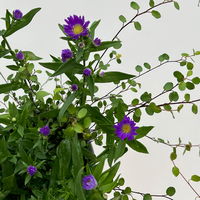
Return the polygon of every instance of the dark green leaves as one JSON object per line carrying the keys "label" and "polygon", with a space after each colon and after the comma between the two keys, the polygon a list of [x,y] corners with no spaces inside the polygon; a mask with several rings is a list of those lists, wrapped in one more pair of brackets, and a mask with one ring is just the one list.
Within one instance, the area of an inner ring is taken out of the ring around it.
{"label": "dark green leaves", "polygon": [[178,10],[180,10],[180,6],[179,6],[178,2],[174,1],[174,7]]}
{"label": "dark green leaves", "polygon": [[27,59],[28,60],[35,61],[43,59],[37,56],[32,52],[28,51],[23,51],[23,52]]}
{"label": "dark green leaves", "polygon": [[19,84],[11,83],[6,83],[8,84],[4,84],[0,85],[0,95],[2,93],[6,93],[11,91],[16,90],[20,88],[20,85]]}
{"label": "dark green leaves", "polygon": [[33,9],[30,11],[25,15],[24,15],[22,19],[17,21],[13,23],[5,33],[4,36],[6,37],[10,36],[10,35],[26,26],[30,23],[35,15],[41,8],[36,8],[34,9]]}
{"label": "dark green leaves", "polygon": [[182,73],[178,71],[176,71],[173,73],[174,77],[176,77],[178,82],[182,82],[184,79],[184,77]]}
{"label": "dark green leaves", "polygon": [[179,97],[178,93],[174,91],[170,93],[169,96],[169,100],[172,101],[178,101]]}
{"label": "dark green leaves", "polygon": [[154,4],[155,6],[154,0],[149,0],[149,5],[150,7],[154,7]]}
{"label": "dark green leaves", "polygon": [[146,194],[143,196],[143,200],[152,200],[152,198],[150,194]]}
{"label": "dark green leaves", "polygon": [[179,167],[178,169],[175,165],[172,169],[172,172],[175,177],[176,177],[180,174]]}
{"label": "dark green leaves", "polygon": [[71,60],[69,61],[64,63],[60,65],[60,66],[52,76],[57,76],[64,73],[68,75],[73,74],[82,74],[83,70],[83,66],[82,65],[77,63],[73,60]]}
{"label": "dark green leaves", "polygon": [[7,50],[0,50],[0,58],[5,56],[6,55],[11,51]]}
{"label": "dark green leaves", "polygon": [[173,187],[169,187],[168,189],[167,187],[166,194],[169,196],[173,196],[176,192],[175,188]]}
{"label": "dark green leaves", "polygon": [[120,72],[116,72],[112,71],[114,72],[105,72],[103,77],[97,77],[95,81],[95,82],[100,83],[113,82],[117,82],[123,80],[125,80],[135,77],[134,75],[124,73]]}
{"label": "dark green leaves", "polygon": [[92,39],[94,39],[95,31],[100,22],[100,20],[96,21],[94,21],[90,27],[90,35]]}
{"label": "dark green leaves", "polygon": [[154,10],[152,11],[151,12],[152,16],[156,18],[157,19],[158,19],[162,16],[161,15],[158,11]]}
{"label": "dark green leaves", "polygon": [[196,104],[193,104],[192,107],[192,112],[195,114],[199,113],[198,112],[198,108]]}
{"label": "dark green leaves", "polygon": [[140,7],[137,3],[133,1],[133,2],[130,3],[130,5],[133,9],[138,10],[140,9]]}
{"label": "dark green leaves", "polygon": [[129,147],[138,152],[144,153],[148,153],[148,150],[147,149],[143,144],[136,140],[130,140],[132,141],[127,141],[127,143],[129,146]]}

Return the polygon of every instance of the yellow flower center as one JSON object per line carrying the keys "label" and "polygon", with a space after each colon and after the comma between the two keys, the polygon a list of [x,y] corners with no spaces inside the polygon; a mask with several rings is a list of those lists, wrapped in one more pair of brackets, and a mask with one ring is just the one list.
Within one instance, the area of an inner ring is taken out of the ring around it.
{"label": "yellow flower center", "polygon": [[122,127],[123,134],[124,133],[130,133],[131,130],[131,126],[128,124],[124,124]]}
{"label": "yellow flower center", "polygon": [[78,34],[79,34],[83,32],[83,27],[79,24],[75,24],[77,25],[74,25],[73,29],[73,33],[77,35]]}

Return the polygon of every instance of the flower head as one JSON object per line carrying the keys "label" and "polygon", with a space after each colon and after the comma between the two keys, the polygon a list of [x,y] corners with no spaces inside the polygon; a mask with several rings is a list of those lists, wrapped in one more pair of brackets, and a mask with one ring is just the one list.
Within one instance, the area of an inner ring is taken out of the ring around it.
{"label": "flower head", "polygon": [[37,172],[37,168],[35,166],[31,166],[31,165],[27,167],[27,173],[31,176],[32,176]]}
{"label": "flower head", "polygon": [[17,9],[13,11],[13,16],[16,20],[20,20],[23,16],[23,13],[18,9]]}
{"label": "flower head", "polygon": [[116,135],[122,140],[124,140],[126,137],[128,140],[132,140],[134,139],[134,135],[137,135],[136,130],[136,129],[140,128],[136,126],[135,127],[136,123],[129,118],[130,117],[124,116],[123,120],[121,121],[116,125],[114,125]]}
{"label": "flower head", "polygon": [[93,44],[96,46],[100,46],[101,44],[101,40],[98,38],[96,38],[93,40]]}
{"label": "flower head", "polygon": [[45,126],[41,128],[40,129],[40,133],[44,135],[44,136],[48,136],[50,134],[50,130],[49,126]]}
{"label": "flower head", "polygon": [[88,28],[87,28],[90,22],[88,21],[85,22],[84,16],[81,17],[80,15],[79,17],[76,15],[74,15],[69,17],[64,21],[68,24],[64,25],[64,31],[67,35],[73,39],[79,39],[81,35],[82,36],[87,36],[88,34]]}
{"label": "flower head", "polygon": [[64,49],[63,51],[62,49],[61,55],[63,63],[64,62],[65,62],[69,59],[73,57],[73,52],[69,49]]}
{"label": "flower head", "polygon": [[93,189],[97,186],[97,182],[94,176],[90,174],[91,175],[84,176],[82,180],[82,187],[86,190],[91,190]]}
{"label": "flower head", "polygon": [[83,71],[83,75],[86,76],[90,76],[92,72],[90,68],[85,68]]}
{"label": "flower head", "polygon": [[78,89],[78,85],[76,84],[72,84],[71,87],[72,92],[73,91],[77,91]]}
{"label": "flower head", "polygon": [[99,74],[100,77],[103,77],[105,73],[104,71],[101,71]]}
{"label": "flower head", "polygon": [[16,58],[19,60],[24,60],[24,53],[23,55],[22,51],[18,51],[20,52],[16,53]]}

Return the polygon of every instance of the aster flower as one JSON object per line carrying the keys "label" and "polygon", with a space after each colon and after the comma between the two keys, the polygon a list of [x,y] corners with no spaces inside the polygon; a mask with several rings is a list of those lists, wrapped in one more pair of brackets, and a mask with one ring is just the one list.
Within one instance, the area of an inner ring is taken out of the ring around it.
{"label": "aster flower", "polygon": [[48,136],[50,134],[50,130],[49,126],[45,126],[41,128],[40,129],[40,133],[44,135],[44,136]]}
{"label": "aster flower", "polygon": [[77,91],[78,89],[78,85],[76,84],[72,84],[71,87],[72,92],[73,91]]}
{"label": "aster flower", "polygon": [[92,190],[93,189],[97,186],[97,182],[94,176],[90,174],[91,175],[84,176],[82,180],[82,185],[83,189],[88,190]]}
{"label": "aster flower", "polygon": [[16,20],[20,20],[23,16],[23,13],[18,9],[17,9],[13,11],[13,16]]}
{"label": "aster flower", "polygon": [[73,52],[69,49],[64,49],[63,51],[62,49],[61,55],[63,63],[64,62],[65,62],[69,59],[73,57]]}
{"label": "aster flower", "polygon": [[73,39],[79,39],[81,35],[82,36],[87,36],[88,34],[88,28],[87,28],[90,22],[88,21],[85,22],[84,16],[81,17],[80,15],[79,17],[76,15],[74,15],[69,17],[64,21],[68,24],[64,25],[64,31],[66,34],[67,35]]}
{"label": "aster flower", "polygon": [[105,73],[104,71],[101,71],[99,74],[100,77],[103,77]]}
{"label": "aster flower", "polygon": [[83,71],[83,75],[86,76],[90,76],[92,72],[90,68],[85,68]]}
{"label": "aster flower", "polygon": [[16,53],[16,58],[19,60],[24,60],[24,53],[23,55],[22,51],[18,51],[20,52]]}
{"label": "aster flower", "polygon": [[31,165],[27,167],[27,173],[31,176],[32,176],[37,172],[37,168],[35,166],[31,166]]}
{"label": "aster flower", "polygon": [[98,38],[96,38],[93,40],[93,44],[96,46],[100,46],[101,44],[101,40]]}
{"label": "aster flower", "polygon": [[129,118],[130,117],[124,116],[123,120],[121,121],[116,125],[114,125],[116,135],[122,140],[124,140],[126,138],[129,140],[133,140],[135,135],[137,135],[136,130],[136,129],[140,128],[136,126],[135,127],[136,123]]}

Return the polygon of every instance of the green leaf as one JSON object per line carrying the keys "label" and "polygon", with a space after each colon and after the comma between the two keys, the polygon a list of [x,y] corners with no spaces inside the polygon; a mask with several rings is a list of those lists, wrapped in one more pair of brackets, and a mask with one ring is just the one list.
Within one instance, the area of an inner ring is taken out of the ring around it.
{"label": "green leaf", "polygon": [[142,126],[144,127],[139,127],[136,131],[138,135],[135,136],[135,139],[139,139],[147,135],[154,127],[152,126]]}
{"label": "green leaf", "polygon": [[6,37],[10,36],[10,35],[26,26],[30,23],[35,15],[41,8],[36,8],[34,9],[33,9],[30,11],[25,15],[24,15],[22,19],[15,22],[10,27],[5,33],[4,36]]}
{"label": "green leaf", "polygon": [[178,169],[175,165],[172,169],[172,171],[173,175],[177,177],[180,173],[179,171],[179,167]]}
{"label": "green leaf", "polygon": [[174,89],[173,88],[173,83],[172,82],[168,82],[164,85],[163,89],[167,91]]}
{"label": "green leaf", "polygon": [[196,175],[192,175],[191,178],[191,180],[195,182],[199,182],[200,180],[200,176]]}
{"label": "green leaf", "polygon": [[75,193],[77,196],[79,200],[86,200],[85,196],[82,186],[81,182],[82,184],[82,178],[83,170],[84,168],[82,167],[78,172],[76,175],[75,182]]}
{"label": "green leaf", "polygon": [[168,196],[172,196],[176,193],[176,189],[173,187],[169,187],[168,189],[167,187],[166,193]]}
{"label": "green leaf", "polygon": [[190,90],[193,90],[195,87],[195,85],[191,82],[186,82],[186,88]]}
{"label": "green leaf", "polygon": [[54,76],[52,77],[60,75],[64,73],[67,75],[76,74],[82,74],[83,70],[83,65],[77,63],[73,60],[70,60],[66,62],[60,65],[60,66],[52,76]]}
{"label": "green leaf", "polygon": [[151,65],[148,63],[144,63],[144,67],[147,69],[151,69]]}
{"label": "green leaf", "polygon": [[64,115],[65,112],[69,106],[71,104],[78,94],[77,93],[73,93],[69,95],[66,99],[63,105],[60,109],[58,117],[59,120],[61,120],[61,119]]}
{"label": "green leaf", "polygon": [[152,16],[156,18],[157,19],[158,19],[162,16],[161,15],[158,11],[154,10],[152,11],[151,12]]}
{"label": "green leaf", "polygon": [[86,77],[86,79],[88,86],[89,91],[92,98],[93,100],[94,93],[95,91],[94,90],[95,84],[94,86],[94,81],[93,76],[88,76],[90,77]]}
{"label": "green leaf", "polygon": [[135,68],[136,71],[140,73],[141,72],[143,71],[143,68],[139,65],[138,64]]}
{"label": "green leaf", "polygon": [[187,62],[187,66],[186,64],[188,70],[192,70],[194,66],[193,63],[189,62]]}
{"label": "green leaf", "polygon": [[136,2],[132,1],[130,4],[130,5],[133,9],[138,10],[140,9],[140,7]]}
{"label": "green leaf", "polygon": [[90,48],[90,52],[92,52],[101,51],[112,47],[117,49],[121,47],[121,41],[105,41],[103,42],[102,42],[100,46]]}
{"label": "green leaf", "polygon": [[177,156],[176,152],[173,152],[170,154],[170,158],[172,161],[176,159],[177,157]]}
{"label": "green leaf", "polygon": [[151,100],[151,93],[145,92],[140,96],[140,99],[145,102],[150,102]]}
{"label": "green leaf", "polygon": [[200,78],[198,77],[194,77],[192,80],[193,83],[197,85],[200,84]]}
{"label": "green leaf", "polygon": [[120,14],[119,19],[122,23],[125,23],[127,21],[125,17],[122,15],[121,16]]}
{"label": "green leaf", "polygon": [[94,39],[95,31],[100,22],[100,20],[96,21],[94,21],[90,27],[90,32],[89,30],[91,38]]}
{"label": "green leaf", "polygon": [[192,112],[195,114],[199,113],[198,112],[198,108],[196,104],[193,104],[192,107]]}
{"label": "green leaf", "polygon": [[178,10],[180,10],[180,6],[179,6],[178,2],[174,1],[174,7]]}
{"label": "green leaf", "polygon": [[5,56],[6,55],[11,51],[7,50],[0,50],[0,58]]}
{"label": "green leaf", "polygon": [[172,101],[178,101],[179,97],[178,93],[174,91],[170,93],[169,96],[169,100]]}
{"label": "green leaf", "polygon": [[155,3],[154,4],[154,0],[150,0],[149,3],[150,7],[154,7]]}
{"label": "green leaf", "polygon": [[36,98],[39,100],[43,101],[43,98],[48,95],[49,95],[49,93],[45,91],[38,91],[36,94]]}
{"label": "green leaf", "polygon": [[30,175],[26,175],[25,181],[24,184],[25,186],[30,182],[31,178],[31,176]]}
{"label": "green leaf", "polygon": [[33,52],[29,51],[23,51],[24,54],[28,61],[29,60],[34,61],[40,60],[43,59],[39,57],[34,54]]}
{"label": "green leaf", "polygon": [[162,62],[166,60],[170,60],[168,59],[170,58],[168,54],[164,53],[165,54],[160,55],[158,59],[161,63]]}
{"label": "green leaf", "polygon": [[184,77],[181,72],[177,71],[176,71],[172,74],[177,78],[178,82],[180,82],[184,81]]}
{"label": "green leaf", "polygon": [[126,145],[125,141],[121,140],[120,140],[117,145],[115,151],[114,155],[115,159],[115,161],[119,158],[124,154]]}
{"label": "green leaf", "polygon": [[11,155],[8,149],[8,146],[6,141],[5,138],[0,136],[0,165],[2,163]]}
{"label": "green leaf", "polygon": [[8,84],[4,84],[0,85],[0,94],[5,93],[12,91],[17,90],[21,88],[20,84],[14,83],[6,83]]}
{"label": "green leaf", "polygon": [[48,69],[56,71],[57,69],[58,71],[58,68],[64,63],[58,62],[53,63],[55,62],[51,63],[39,63],[40,65]]}
{"label": "green leaf", "polygon": [[142,27],[140,23],[138,22],[134,22],[135,29],[139,31],[143,28]]}
{"label": "green leaf", "polygon": [[152,198],[150,194],[146,194],[143,196],[143,200],[152,200]]}
{"label": "green leaf", "polygon": [[98,181],[100,177],[102,174],[103,169],[105,162],[106,156],[103,156],[100,160],[98,164],[96,164],[95,168],[94,166],[93,174],[97,181]]}
{"label": "green leaf", "polygon": [[190,100],[190,94],[185,94],[184,97],[186,102],[189,102]]}
{"label": "green leaf", "polygon": [[80,119],[85,117],[87,113],[87,109],[86,108],[82,108],[81,111],[80,109],[77,115],[78,119],[79,117]]}
{"label": "green leaf", "polygon": [[186,88],[186,83],[184,82],[180,82],[178,88],[179,86],[179,90],[184,91]]}
{"label": "green leaf", "polygon": [[123,73],[121,72],[113,71],[111,72],[105,72],[103,77],[97,77],[95,80],[95,82],[100,83],[115,82],[122,81],[120,80],[125,80],[135,77],[135,75]]}
{"label": "green leaf", "polygon": [[148,150],[147,149],[143,144],[136,140],[130,140],[132,141],[127,141],[127,143],[129,146],[130,147],[134,150],[138,152],[144,153],[148,153]]}

